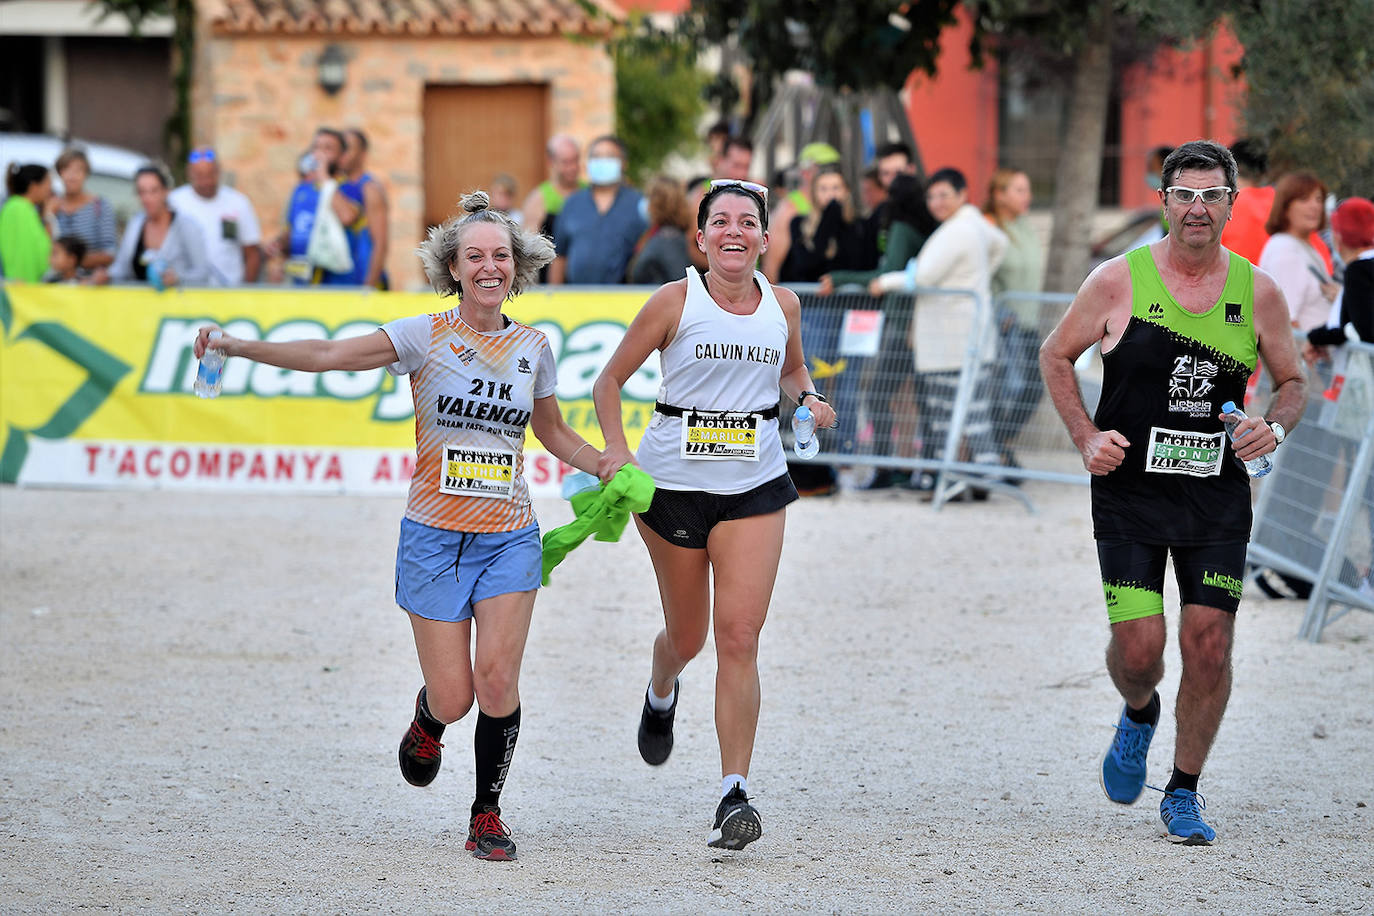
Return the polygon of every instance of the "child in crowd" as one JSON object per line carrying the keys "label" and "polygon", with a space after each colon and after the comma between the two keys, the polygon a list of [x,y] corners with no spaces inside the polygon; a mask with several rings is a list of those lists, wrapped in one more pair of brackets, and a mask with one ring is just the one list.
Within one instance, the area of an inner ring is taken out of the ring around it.
{"label": "child in crowd", "polygon": [[89,247],[81,238],[74,236],[61,236],[53,242],[49,259],[49,269],[43,278],[45,283],[82,283],[88,280],[89,272],[82,270],[80,265]]}

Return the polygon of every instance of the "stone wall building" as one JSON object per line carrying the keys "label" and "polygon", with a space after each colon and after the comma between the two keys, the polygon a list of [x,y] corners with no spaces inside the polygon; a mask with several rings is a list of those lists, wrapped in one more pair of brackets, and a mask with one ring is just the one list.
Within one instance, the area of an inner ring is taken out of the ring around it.
{"label": "stone wall building", "polygon": [[[295,177],[296,163],[318,126],[363,128],[370,140],[369,170],[386,184],[390,200],[388,272],[396,289],[413,288],[425,282],[413,250],[430,225],[453,212],[459,192],[486,186],[498,171],[515,176],[522,195],[545,177],[543,147],[552,134],[569,133],[583,143],[614,129],[614,71],[602,38],[621,12],[607,0],[592,0],[593,14],[578,0],[212,0],[201,5],[193,116],[194,143],[215,147],[230,182],[254,200],[265,233],[278,231]],[[325,89],[341,72],[331,61],[342,63],[342,85]]]}

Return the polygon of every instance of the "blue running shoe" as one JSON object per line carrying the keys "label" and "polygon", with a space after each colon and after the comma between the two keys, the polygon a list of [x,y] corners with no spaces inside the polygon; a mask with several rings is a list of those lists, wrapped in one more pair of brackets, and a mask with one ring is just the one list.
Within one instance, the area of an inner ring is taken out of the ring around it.
{"label": "blue running shoe", "polygon": [[1124,704],[1115,737],[1102,762],[1100,782],[1105,793],[1110,800],[1122,804],[1133,804],[1143,792],[1147,773],[1146,759],[1155,726],[1129,720]]}
{"label": "blue running shoe", "polygon": [[1216,835],[1214,830],[1202,820],[1201,810],[1206,807],[1205,800],[1195,792],[1180,787],[1164,794],[1160,807],[1160,816],[1167,830],[1167,839],[1171,842],[1186,845],[1211,845]]}

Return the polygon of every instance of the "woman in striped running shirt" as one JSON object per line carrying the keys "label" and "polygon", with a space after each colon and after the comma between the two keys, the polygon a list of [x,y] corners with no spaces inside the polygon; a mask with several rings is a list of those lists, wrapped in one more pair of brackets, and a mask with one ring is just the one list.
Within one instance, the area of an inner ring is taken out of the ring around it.
{"label": "woman in striped running shirt", "polygon": [[[502,315],[502,304],[532,283],[554,254],[552,242],[537,233],[521,231],[505,214],[490,209],[486,193],[477,192],[462,198],[463,215],[432,229],[419,251],[427,275],[439,296],[457,295],[456,309],[392,321],[371,334],[353,339],[269,343],[222,336],[214,345],[227,353],[297,371],[360,371],[384,367],[394,375],[409,374],[416,413],[417,460],[396,555],[396,601],[409,614],[425,684],[417,697],[414,718],[398,750],[401,773],[411,785],[427,786],[439,772],[444,727],[468,714],[475,699],[479,709],[475,733],[476,783],[467,846],[480,859],[513,860],[516,847],[500,817],[499,800],[520,728],[519,672],[541,570],[540,534],[523,474],[523,442],[528,427],[552,455],[593,474],[601,454],[565,423],[555,396],[555,360],[544,333]],[[208,344],[209,327],[202,329],[194,348],[198,358]],[[472,655],[474,620],[478,634]]]}

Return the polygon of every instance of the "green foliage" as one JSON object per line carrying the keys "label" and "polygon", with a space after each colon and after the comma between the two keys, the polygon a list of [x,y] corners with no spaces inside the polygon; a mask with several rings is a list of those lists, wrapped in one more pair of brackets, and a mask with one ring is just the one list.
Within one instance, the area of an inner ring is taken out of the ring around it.
{"label": "green foliage", "polygon": [[636,19],[610,43],[616,78],[616,131],[627,146],[629,177],[638,183],[659,168],[664,158],[671,153],[685,151],[699,142],[695,128],[704,110],[703,91],[707,82],[707,76],[697,68],[694,47],[680,36],[656,30],[644,20]]}
{"label": "green foliage", "polygon": [[1243,110],[1247,133],[1269,142],[1271,175],[1299,168],[1315,172],[1339,196],[1374,194],[1374,63],[1374,0],[1349,0],[1340,4],[1312,4],[1303,0],[1257,0],[1249,14],[1234,16],[1231,25],[1245,49],[1242,68],[1249,88]]}
{"label": "green foliage", "polygon": [[755,81],[768,88],[789,69],[808,70],[821,86],[857,90],[885,87],[899,89],[914,68],[935,73],[939,37],[944,26],[953,22],[956,0],[867,0],[855,3],[810,0],[693,0],[690,14],[684,18],[683,29],[698,45],[724,45],[734,41],[747,58]]}

